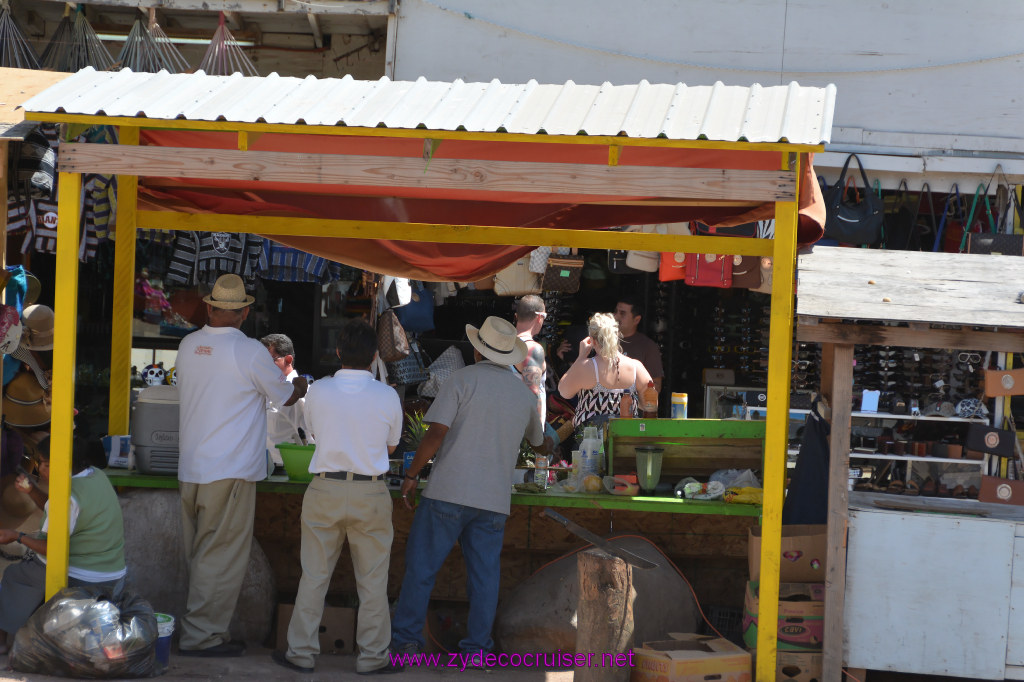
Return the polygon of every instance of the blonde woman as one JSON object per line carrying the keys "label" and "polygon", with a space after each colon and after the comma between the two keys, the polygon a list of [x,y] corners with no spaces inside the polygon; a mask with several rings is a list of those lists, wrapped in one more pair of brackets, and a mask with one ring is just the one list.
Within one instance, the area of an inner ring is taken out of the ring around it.
{"label": "blonde woman", "polygon": [[[628,392],[632,395],[632,410],[634,418],[639,416],[639,400],[637,396],[637,387],[645,387],[652,378],[641,362],[623,355],[620,346],[620,334],[617,322],[611,314],[595,313],[588,322],[588,336],[580,342],[578,357],[559,382],[559,394],[568,399],[580,394],[573,423],[575,427],[619,415],[621,397]],[[589,357],[592,350],[596,353],[593,358]]]}

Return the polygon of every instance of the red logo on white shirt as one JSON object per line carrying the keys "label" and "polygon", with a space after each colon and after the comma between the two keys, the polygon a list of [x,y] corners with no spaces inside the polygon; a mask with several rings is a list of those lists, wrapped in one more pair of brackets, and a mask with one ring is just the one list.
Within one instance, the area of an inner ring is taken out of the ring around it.
{"label": "red logo on white shirt", "polygon": [[212,355],[212,347],[208,346],[201,345],[196,347],[194,353],[198,355]]}

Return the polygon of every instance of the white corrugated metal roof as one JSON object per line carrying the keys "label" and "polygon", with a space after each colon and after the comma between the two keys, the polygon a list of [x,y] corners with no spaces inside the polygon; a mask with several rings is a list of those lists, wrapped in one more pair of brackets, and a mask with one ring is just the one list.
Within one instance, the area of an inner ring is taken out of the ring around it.
{"label": "white corrugated metal roof", "polygon": [[193,74],[99,72],[87,67],[24,103],[26,112],[133,117],[164,120],[216,121],[443,130],[562,135],[623,136],[634,138],[823,144],[830,140],[836,87],[803,87],[794,82],[786,86],[688,86],[684,84],[578,85],[570,81],[563,84],[504,84],[496,80],[486,83],[415,81],[359,81],[348,76],[338,79],[278,77],[208,76],[201,72]]}

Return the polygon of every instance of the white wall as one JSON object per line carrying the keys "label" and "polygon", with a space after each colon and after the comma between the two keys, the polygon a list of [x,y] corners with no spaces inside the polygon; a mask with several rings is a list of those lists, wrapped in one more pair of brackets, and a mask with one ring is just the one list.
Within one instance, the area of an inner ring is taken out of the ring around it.
{"label": "white wall", "polygon": [[835,82],[838,89],[832,146],[919,154],[923,150],[983,150],[985,157],[1024,150],[1024,62],[1024,1],[1003,0],[631,0],[402,0],[399,9],[396,62],[397,79],[528,81],[589,83],[668,82],[772,85],[794,81],[815,87]]}

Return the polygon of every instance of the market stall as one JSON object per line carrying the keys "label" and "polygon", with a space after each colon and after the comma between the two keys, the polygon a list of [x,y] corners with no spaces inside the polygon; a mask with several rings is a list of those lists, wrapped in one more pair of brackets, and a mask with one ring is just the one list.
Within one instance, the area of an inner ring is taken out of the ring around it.
{"label": "market stall", "polygon": [[[967,467],[980,488],[982,472],[1000,473],[1000,459],[990,455],[973,460],[936,453],[851,453],[854,346],[894,348],[912,354],[944,348],[997,353],[999,366],[1006,367],[1005,355],[1024,351],[1024,320],[1021,295],[1024,260],[1015,256],[881,251],[815,247],[798,257],[797,340],[822,344],[822,389],[831,403],[827,580],[824,679],[839,680],[844,662],[852,667],[994,679],[1018,676],[1022,661],[1019,617],[1014,616],[1018,587],[1011,588],[1011,566],[1018,511],[967,499],[932,499],[927,496],[892,496],[870,491],[848,492],[851,458],[875,456],[907,465],[906,486],[915,483],[912,466]],[[990,420],[950,413],[929,415],[927,410],[888,414],[856,412],[856,419],[878,419],[891,422],[933,419],[952,428]],[[993,401],[994,426],[1000,426],[1005,403]],[[932,623],[956,623],[959,627],[934,629]]]}
{"label": "market stall", "polygon": [[[297,79],[95,72],[87,68],[26,104],[27,118],[73,124],[119,126],[119,145],[67,144],[60,151],[57,310],[53,412],[52,436],[58,452],[70,452],[76,328],[78,194],[83,172],[119,175],[109,433],[127,433],[135,228],[207,230],[273,235],[282,243],[359,267],[428,280],[470,280],[494,273],[534,246],[568,246],[771,257],[774,263],[768,369],[768,418],[765,426],[761,617],[773,622],[777,598],[793,314],[793,268],[797,244],[816,241],[824,218],[809,158],[829,136],[835,88],[650,85],[620,86],[522,85]],[[603,228],[626,224],[699,220],[713,226],[742,223],[774,217],[774,240],[610,232]],[[67,510],[69,461],[53,460],[52,535],[46,590],[52,594],[65,581]],[[759,640],[758,679],[773,679],[775,642],[767,628]]]}

